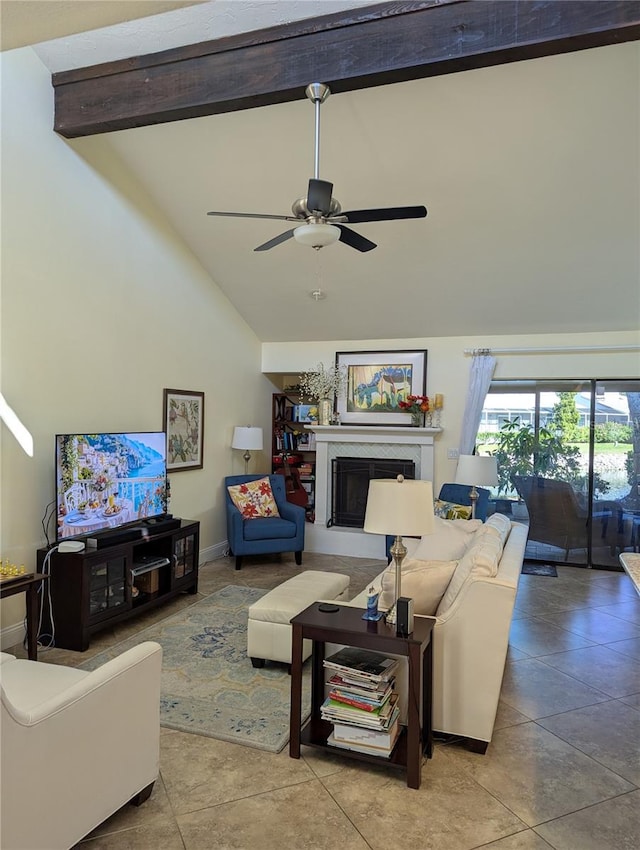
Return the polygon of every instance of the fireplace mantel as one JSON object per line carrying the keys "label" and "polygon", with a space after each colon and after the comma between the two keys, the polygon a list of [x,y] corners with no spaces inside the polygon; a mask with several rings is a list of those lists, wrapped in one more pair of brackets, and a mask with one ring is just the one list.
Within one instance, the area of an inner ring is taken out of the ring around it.
{"label": "fireplace mantel", "polygon": [[316,442],[344,441],[348,438],[352,442],[369,442],[373,443],[388,442],[388,437],[393,437],[393,442],[406,443],[417,443],[422,442],[420,438],[436,436],[442,432],[441,428],[428,427],[386,426],[340,425],[328,426],[305,425],[306,429],[313,431],[316,435]]}
{"label": "fireplace mantel", "polygon": [[[390,451],[397,457],[412,457],[416,463],[416,477],[425,480],[434,480],[434,439],[443,432],[440,427],[382,426],[372,426],[347,424],[324,426],[308,424],[304,427],[315,434],[316,441],[315,524],[311,528],[307,527],[307,540],[306,547],[313,551],[337,554],[384,557],[383,539],[375,535],[368,535],[359,530],[335,527],[327,528],[327,522],[331,514],[331,459],[338,454],[365,456],[387,456]],[[369,445],[372,452],[366,451]]]}

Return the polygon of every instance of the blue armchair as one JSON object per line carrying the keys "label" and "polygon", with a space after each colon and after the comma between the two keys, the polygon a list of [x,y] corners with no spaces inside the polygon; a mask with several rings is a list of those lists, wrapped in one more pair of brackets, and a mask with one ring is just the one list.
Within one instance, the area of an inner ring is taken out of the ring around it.
{"label": "blue armchair", "polygon": [[227,528],[227,537],[231,552],[236,558],[235,570],[241,569],[242,556],[247,555],[277,553],[294,551],[296,565],[301,565],[306,520],[304,508],[286,501],[285,478],[280,475],[268,475],[280,516],[245,519],[230,498],[227,487],[263,478],[263,474],[229,476],[225,478],[225,489]]}
{"label": "blue armchair", "polygon": [[[465,484],[449,483],[442,484],[438,498],[441,500],[451,502],[456,504],[470,506],[472,502],[469,494],[472,488]],[[488,489],[477,487],[478,497],[476,505],[475,518],[486,522],[489,504],[490,492]]]}

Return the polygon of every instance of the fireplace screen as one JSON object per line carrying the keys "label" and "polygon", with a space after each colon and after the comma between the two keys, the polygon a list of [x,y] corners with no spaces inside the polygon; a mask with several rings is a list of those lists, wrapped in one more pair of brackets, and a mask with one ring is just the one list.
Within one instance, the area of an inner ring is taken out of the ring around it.
{"label": "fireplace screen", "polygon": [[415,478],[415,462],[408,460],[395,459],[353,458],[344,457],[332,459],[332,484],[331,515],[328,525],[334,525],[358,528],[363,528],[368,491],[369,480],[379,478],[395,478],[399,473],[410,479]]}

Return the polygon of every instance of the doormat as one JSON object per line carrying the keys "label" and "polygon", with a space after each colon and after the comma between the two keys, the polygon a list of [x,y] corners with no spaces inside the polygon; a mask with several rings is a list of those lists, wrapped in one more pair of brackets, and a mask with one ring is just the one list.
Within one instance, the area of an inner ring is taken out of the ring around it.
{"label": "doormat", "polygon": [[557,570],[554,565],[536,564],[528,564],[524,563],[522,568],[521,573],[527,575],[546,576],[557,577]]}
{"label": "doormat", "polygon": [[[158,641],[163,648],[161,684],[160,723],[164,727],[215,738],[276,753],[282,751],[289,739],[290,678],[286,665],[267,662],[264,668],[253,668],[247,653],[247,619],[249,606],[265,594],[265,590],[239,586],[227,587],[139,632],[135,635],[113,646],[81,665],[81,669],[93,670],[125,650],[146,640]],[[303,668],[303,703],[307,716],[310,710],[310,661]]]}

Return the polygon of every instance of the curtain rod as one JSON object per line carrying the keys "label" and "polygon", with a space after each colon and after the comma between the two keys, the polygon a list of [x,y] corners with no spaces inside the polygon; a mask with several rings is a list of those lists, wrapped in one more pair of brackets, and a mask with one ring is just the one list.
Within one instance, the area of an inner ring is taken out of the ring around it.
{"label": "curtain rod", "polygon": [[640,351],[640,345],[619,345],[617,346],[585,346],[563,347],[499,348],[492,349],[486,348],[464,349],[464,356],[489,355],[530,354],[565,353],[596,353],[615,352]]}

